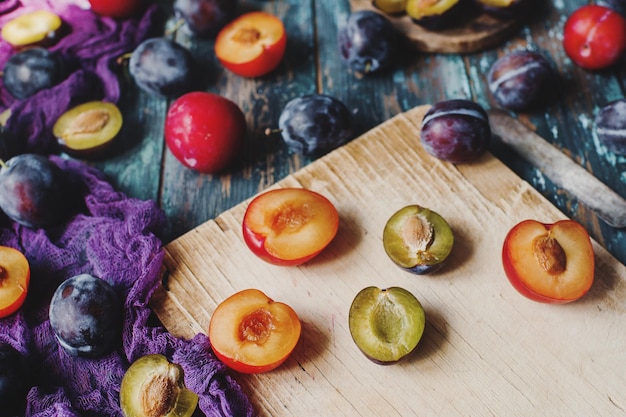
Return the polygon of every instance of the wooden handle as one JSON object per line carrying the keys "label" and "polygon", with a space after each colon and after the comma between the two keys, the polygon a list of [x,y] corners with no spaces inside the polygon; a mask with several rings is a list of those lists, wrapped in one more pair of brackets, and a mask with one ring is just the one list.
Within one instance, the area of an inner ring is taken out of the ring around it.
{"label": "wooden handle", "polygon": [[493,134],[497,136],[506,144],[515,150],[519,155],[542,171],[553,183],[569,192],[583,204],[592,210],[609,225],[618,228],[626,227],[626,200],[586,170],[544,139],[505,112],[498,110],[489,110],[489,118]]}

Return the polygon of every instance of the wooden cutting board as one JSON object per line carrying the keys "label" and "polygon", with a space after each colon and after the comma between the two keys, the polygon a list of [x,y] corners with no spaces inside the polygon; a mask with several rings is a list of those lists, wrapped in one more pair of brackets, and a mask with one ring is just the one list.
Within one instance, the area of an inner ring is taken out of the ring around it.
{"label": "wooden cutting board", "polygon": [[[596,279],[590,293],[577,302],[566,305],[546,305],[527,300],[514,290],[503,273],[500,256],[504,236],[515,223],[528,218],[551,222],[565,217],[559,210],[489,153],[473,164],[455,166],[427,155],[418,142],[419,125],[427,106],[421,106],[397,116],[274,185],[304,187],[323,193],[335,204],[340,214],[339,233],[329,247],[313,260],[300,267],[277,267],[257,259],[244,244],[240,230],[248,200],[166,245],[164,283],[152,299],[154,311],[171,334],[187,338],[207,330],[212,311],[223,299],[242,289],[256,288],[294,308],[303,322],[303,334],[294,352],[281,368],[261,375],[235,375],[262,416],[490,416],[623,416],[626,409],[626,268],[594,241],[596,256]],[[406,361],[387,366],[376,365],[365,358],[353,343],[347,326],[348,308],[358,291],[367,286],[404,286],[421,300],[428,318],[424,338]],[[415,276],[396,267],[384,253],[381,236],[385,222],[398,209],[409,204],[421,204],[446,217],[455,234],[455,246],[448,264],[437,275]]]}
{"label": "wooden cutting board", "polygon": [[372,0],[350,0],[350,4],[353,11],[360,10],[369,10],[378,11],[389,19],[399,33],[408,40],[410,45],[419,51],[430,53],[471,53],[493,48],[503,43],[516,33],[525,24],[525,19],[498,19],[486,13],[478,13],[465,19],[463,23],[457,26],[438,31],[428,30],[413,22],[407,14],[393,15],[384,14],[373,5]]}

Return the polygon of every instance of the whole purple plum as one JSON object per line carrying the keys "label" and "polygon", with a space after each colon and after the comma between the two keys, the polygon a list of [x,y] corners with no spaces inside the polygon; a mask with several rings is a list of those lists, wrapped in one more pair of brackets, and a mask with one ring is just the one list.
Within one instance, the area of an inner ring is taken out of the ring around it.
{"label": "whole purple plum", "polygon": [[55,225],[65,219],[73,210],[77,194],[75,188],[66,174],[56,165],[45,156],[27,153],[18,155],[1,164],[0,171],[0,208],[11,220],[31,228],[40,228]]}
{"label": "whole purple plum", "polygon": [[238,0],[175,0],[173,5],[175,15],[184,21],[191,32],[196,35],[202,37],[210,37],[215,36],[224,25],[234,18],[238,9]]}
{"label": "whole purple plum", "polygon": [[509,110],[520,111],[542,103],[542,101],[548,98],[555,81],[555,74],[550,63],[544,55],[531,51],[523,50],[510,53],[499,58],[492,66],[488,74],[488,86],[491,93],[500,106]]}
{"label": "whole purple plum", "polygon": [[339,30],[338,39],[339,49],[344,62],[357,73],[367,74],[377,72],[389,67],[394,63],[397,47],[396,32],[391,22],[381,14],[368,10],[360,10],[350,14],[346,22]]}
{"label": "whole purple plum", "polygon": [[608,103],[599,110],[595,117],[595,128],[597,136],[601,143],[605,146],[612,152],[621,155],[626,155],[626,99],[622,98]]}
{"label": "whole purple plum", "polygon": [[481,156],[487,148],[491,138],[491,131],[487,113],[481,106],[474,102],[466,99],[453,99],[435,103],[426,113],[421,124],[420,138],[423,147],[429,154],[439,159],[454,163],[462,163],[471,162]]}
{"label": "whole purple plum", "polygon": [[71,355],[92,358],[99,357],[107,353],[119,342],[122,325],[122,305],[119,297],[112,286],[104,280],[89,274],[82,274],[69,278],[58,286],[51,300],[49,311],[50,324],[60,346]]}

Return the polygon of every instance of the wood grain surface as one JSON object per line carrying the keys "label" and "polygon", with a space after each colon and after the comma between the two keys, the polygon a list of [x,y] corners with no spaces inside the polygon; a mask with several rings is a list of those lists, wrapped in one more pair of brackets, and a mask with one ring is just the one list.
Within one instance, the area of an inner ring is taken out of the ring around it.
{"label": "wood grain surface", "polygon": [[[258,375],[232,374],[242,384],[261,416],[487,416],[617,416],[626,411],[626,363],[623,349],[626,343],[626,268],[595,242],[596,279],[590,292],[578,302],[557,306],[531,302],[517,293],[505,278],[499,257],[505,233],[520,220],[533,218],[548,222],[563,218],[564,214],[490,153],[475,163],[455,166],[428,156],[418,143],[419,123],[427,106],[420,106],[399,115],[273,185],[303,187],[323,193],[335,204],[341,217],[337,238],[317,258],[300,267],[277,267],[257,259],[244,244],[239,228],[249,199],[167,244],[163,287],[156,292],[151,306],[171,334],[188,338],[206,330],[214,307],[227,297],[244,288],[258,288],[276,300],[293,306],[304,324],[300,342],[288,360],[275,371]],[[415,351],[404,361],[390,366],[377,365],[364,358],[351,339],[347,324],[348,308],[358,291],[367,286],[404,286],[421,300],[427,315],[425,335]],[[448,264],[436,275],[416,276],[397,268],[385,255],[381,239],[383,226],[391,214],[407,204],[421,204],[445,216],[455,233],[455,245]]]}
{"label": "wood grain surface", "polygon": [[412,21],[407,14],[395,15],[384,14],[373,5],[372,0],[350,0],[351,10],[370,10],[379,12],[388,18],[393,24],[397,31],[405,37],[409,44],[419,51],[431,53],[473,53],[493,48],[503,43],[507,40],[523,26],[523,19],[497,19],[485,13],[478,13],[465,19],[460,25],[436,31],[426,29]]}

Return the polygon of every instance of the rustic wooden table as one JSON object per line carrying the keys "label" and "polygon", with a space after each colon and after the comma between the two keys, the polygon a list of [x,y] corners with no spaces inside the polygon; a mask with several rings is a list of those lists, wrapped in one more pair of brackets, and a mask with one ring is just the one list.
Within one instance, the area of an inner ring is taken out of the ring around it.
{"label": "rustic wooden table", "polygon": [[[574,65],[565,54],[561,44],[563,27],[566,17],[578,7],[589,2],[582,0],[539,1],[539,8],[519,32],[498,47],[470,54],[425,54],[406,47],[393,69],[383,74],[363,77],[350,71],[341,61],[337,45],[338,29],[351,11],[349,0],[297,0],[249,1],[241,0],[240,9],[262,9],[278,16],[284,21],[288,34],[287,52],[281,65],[270,75],[257,79],[245,79],[228,72],[220,66],[214,55],[212,39],[195,39],[183,30],[176,31],[176,40],[190,49],[203,67],[206,90],[224,95],[239,104],[246,115],[249,129],[245,151],[235,167],[221,175],[199,174],[182,166],[166,148],[163,137],[163,125],[169,101],[144,94],[128,80],[121,103],[127,121],[123,129],[123,150],[110,159],[96,163],[118,189],[133,197],[156,200],[167,215],[168,225],[161,238],[167,243],[310,163],[311,159],[289,153],[278,136],[266,137],[265,128],[276,126],[283,106],[291,99],[304,94],[316,92],[332,95],[343,101],[353,112],[357,133],[363,133],[395,115],[417,106],[452,98],[469,98],[489,109],[497,106],[487,90],[486,75],[491,64],[504,53],[524,48],[540,51],[550,58],[559,74],[558,97],[535,112],[516,114],[518,118],[620,194],[626,197],[626,158],[612,154],[600,145],[593,131],[593,118],[599,107],[612,100],[623,97],[624,61],[610,71],[588,72]],[[494,154],[537,189],[568,216],[580,221],[597,241],[622,262],[626,263],[626,231],[610,227],[565,191],[556,187],[539,171],[509,152],[493,149]],[[167,27],[175,25],[173,17]]]}

